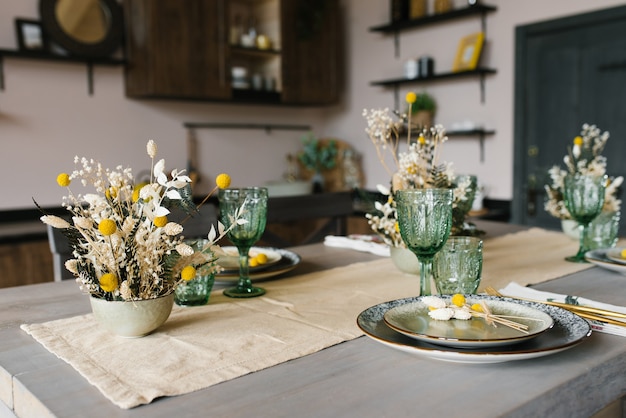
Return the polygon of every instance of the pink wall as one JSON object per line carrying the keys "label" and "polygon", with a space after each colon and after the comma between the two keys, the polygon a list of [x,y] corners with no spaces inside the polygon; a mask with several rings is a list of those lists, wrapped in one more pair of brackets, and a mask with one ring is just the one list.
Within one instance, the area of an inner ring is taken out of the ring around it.
{"label": "pink wall", "polygon": [[[401,58],[394,58],[392,37],[370,32],[367,28],[388,22],[388,0],[344,0],[347,27],[346,88],[343,103],[327,108],[295,108],[129,100],[124,95],[122,67],[95,67],[95,96],[88,96],[85,67],[81,65],[6,58],[4,64],[5,90],[0,93],[0,138],[4,150],[0,159],[1,209],[32,208],[31,196],[44,205],[58,205],[63,192],[55,186],[56,173],[71,170],[73,155],[96,157],[108,166],[131,165],[136,172],[149,167],[144,145],[148,139],[156,140],[168,167],[184,168],[186,163],[186,133],[182,125],[186,121],[308,124],[317,137],[333,136],[350,142],[362,153],[368,189],[388,180],[364,132],[363,108],[393,107],[393,91],[369,86],[369,82],[401,75],[404,59],[429,54],[436,60],[436,71],[446,71],[451,68],[459,38],[480,30],[479,19],[464,19],[401,34]],[[477,174],[492,199],[512,199],[514,30],[517,25],[623,4],[615,0],[488,0],[499,9],[488,17],[487,30],[489,46],[483,63],[498,70],[496,75],[487,78],[485,104],[480,103],[478,82],[470,79],[411,86],[401,90],[401,98],[409,89],[426,90],[435,96],[439,106],[436,121],[449,128],[455,122],[473,120],[497,132],[485,142],[485,162],[479,162],[479,142],[474,139],[451,139],[444,147],[444,160],[453,161],[457,171]],[[280,178],[286,169],[285,154],[299,151],[302,132],[275,131],[268,135],[264,131],[234,130],[200,130],[198,134],[201,171],[207,180],[223,170],[232,174],[235,185],[257,184]],[[13,21],[15,17],[37,18],[37,0],[3,0],[0,6],[0,48],[16,48]]]}

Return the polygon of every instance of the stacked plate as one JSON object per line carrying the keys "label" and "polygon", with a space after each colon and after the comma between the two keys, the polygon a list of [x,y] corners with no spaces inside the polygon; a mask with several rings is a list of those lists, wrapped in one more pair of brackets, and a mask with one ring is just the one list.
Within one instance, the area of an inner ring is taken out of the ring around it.
{"label": "stacked plate", "polygon": [[626,248],[622,247],[615,247],[617,248],[599,249],[588,251],[585,255],[586,260],[603,268],[621,273],[626,275],[626,258],[621,257],[622,251]]}
{"label": "stacked plate", "polygon": [[587,321],[564,309],[538,303],[521,301],[513,299],[479,295],[467,295],[467,301],[471,304],[483,301],[495,315],[508,316],[514,321],[528,325],[528,334],[502,325],[494,326],[486,323],[484,319],[475,317],[468,320],[456,319],[445,321],[431,319],[428,314],[429,308],[420,297],[400,299],[373,306],[362,312],[357,319],[357,324],[367,336],[387,346],[413,354],[446,361],[466,363],[495,363],[534,358],[556,353],[567,349],[581,342],[591,334],[591,327]]}
{"label": "stacked plate", "polygon": [[[269,247],[252,247],[249,253],[250,259],[260,254],[264,254],[267,259],[264,263],[249,268],[250,278],[252,282],[268,279],[274,277],[292,270],[300,263],[301,259],[299,255],[287,250]],[[220,257],[217,262],[223,269],[220,273],[216,275],[215,280],[219,282],[238,282],[239,276],[238,251],[236,247],[227,246],[222,248],[226,255]]]}

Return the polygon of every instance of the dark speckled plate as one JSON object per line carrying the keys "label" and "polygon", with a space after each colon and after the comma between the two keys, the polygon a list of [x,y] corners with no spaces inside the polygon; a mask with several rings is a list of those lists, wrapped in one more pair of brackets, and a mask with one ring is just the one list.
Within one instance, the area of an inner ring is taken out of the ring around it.
{"label": "dark speckled plate", "polygon": [[[518,343],[536,337],[553,326],[554,321],[549,314],[525,305],[514,302],[495,300],[484,301],[494,315],[503,315],[522,325],[526,325],[528,329],[524,332],[502,325],[495,326],[489,323],[482,318],[473,317],[468,320],[437,320],[430,318],[428,305],[420,300],[416,302],[404,304],[388,310],[384,315],[384,321],[391,328],[412,338],[434,344],[463,348],[483,348],[508,345]],[[466,302],[471,305],[482,300],[469,295]]]}
{"label": "dark speckled plate", "polygon": [[538,303],[519,301],[508,298],[501,298],[489,296],[477,295],[472,299],[499,300],[521,304],[546,313],[551,316],[554,321],[554,326],[532,339],[516,344],[486,348],[467,349],[437,345],[414,339],[397,332],[385,325],[384,316],[387,311],[394,308],[419,301],[421,297],[406,298],[383,303],[369,308],[360,313],[357,319],[357,324],[367,336],[387,346],[409,353],[445,361],[464,363],[495,363],[536,358],[557,353],[575,346],[591,335],[591,327],[587,321],[572,313],[563,309]]}

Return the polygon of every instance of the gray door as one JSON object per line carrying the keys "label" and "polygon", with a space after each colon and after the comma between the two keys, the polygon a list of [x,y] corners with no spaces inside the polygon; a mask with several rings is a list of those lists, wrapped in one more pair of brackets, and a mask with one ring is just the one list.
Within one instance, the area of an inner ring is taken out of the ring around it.
{"label": "gray door", "polygon": [[[516,28],[515,121],[515,136],[513,222],[555,229],[560,228],[560,221],[548,214],[544,209],[545,194],[544,185],[549,182],[547,170],[555,164],[564,167],[563,159],[574,137],[579,134],[583,123],[595,124],[603,131],[610,131],[610,138],[603,154],[608,158],[608,174],[612,176],[626,176],[626,6]],[[621,223],[624,233],[626,222],[624,218]]]}

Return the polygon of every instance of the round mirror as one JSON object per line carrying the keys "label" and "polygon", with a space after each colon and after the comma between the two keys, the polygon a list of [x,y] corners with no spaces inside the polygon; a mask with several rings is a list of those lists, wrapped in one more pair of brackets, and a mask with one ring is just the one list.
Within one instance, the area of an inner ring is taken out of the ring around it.
{"label": "round mirror", "polygon": [[51,41],[67,51],[70,55],[96,58],[110,56],[121,44],[123,31],[122,12],[121,7],[116,0],[40,0],[40,13],[43,27]]}

